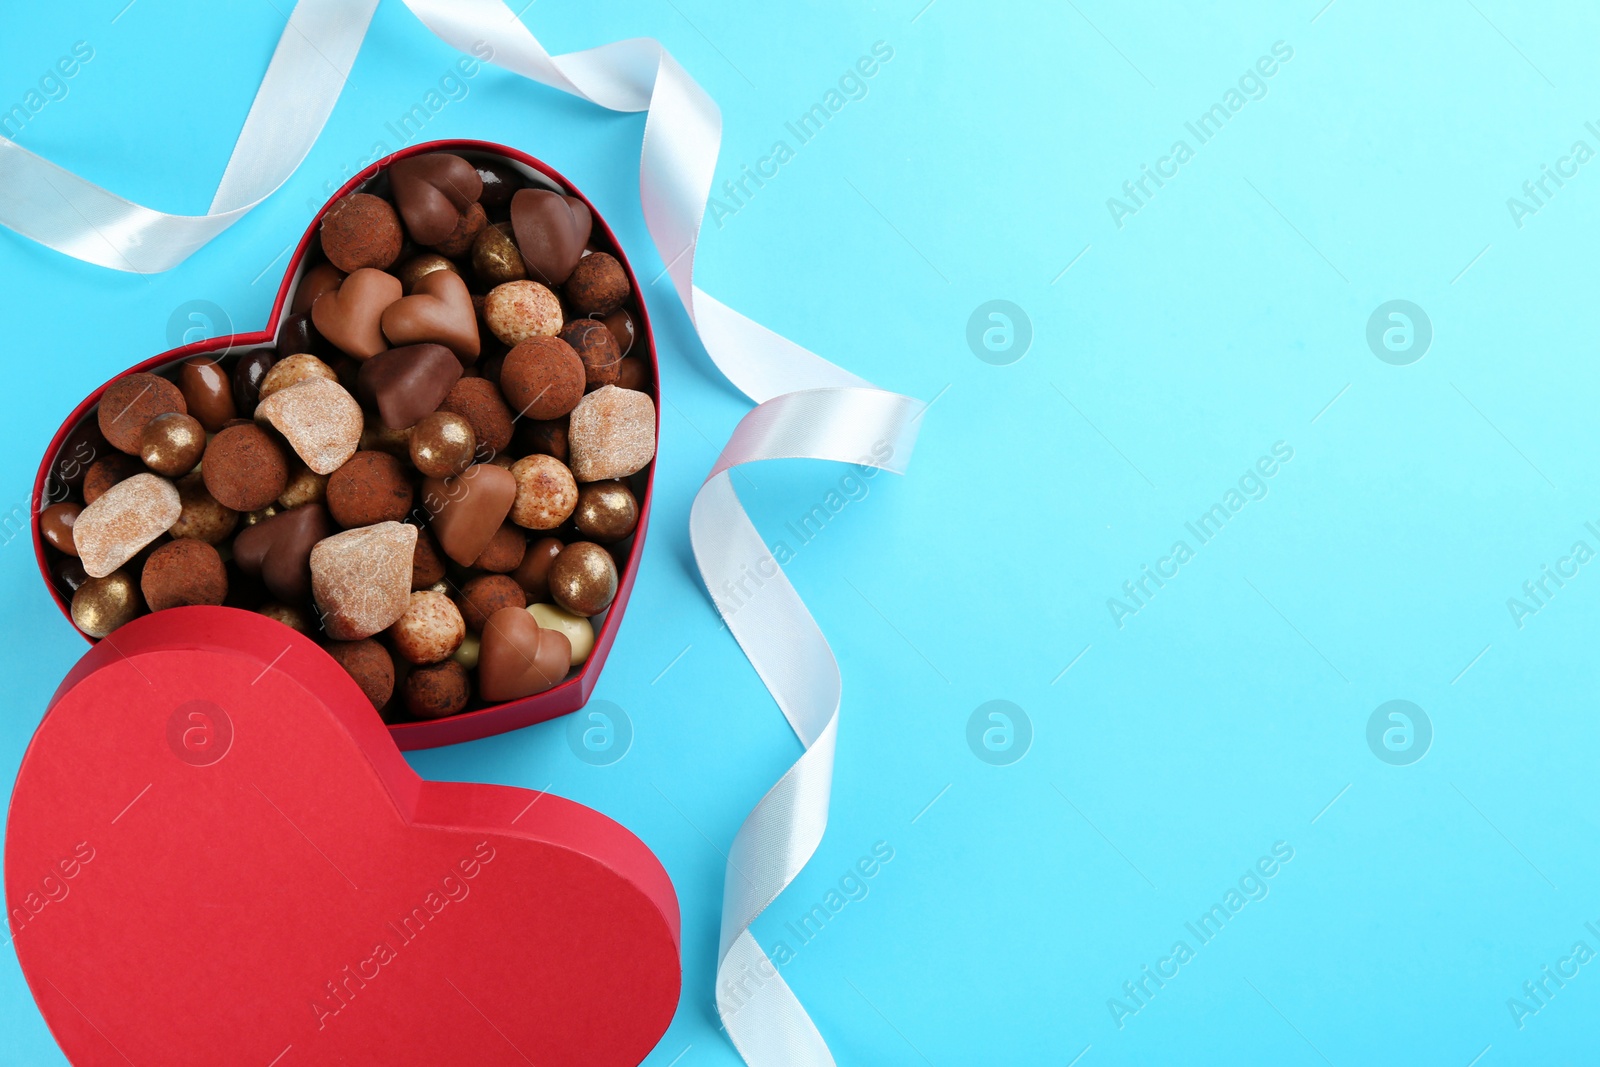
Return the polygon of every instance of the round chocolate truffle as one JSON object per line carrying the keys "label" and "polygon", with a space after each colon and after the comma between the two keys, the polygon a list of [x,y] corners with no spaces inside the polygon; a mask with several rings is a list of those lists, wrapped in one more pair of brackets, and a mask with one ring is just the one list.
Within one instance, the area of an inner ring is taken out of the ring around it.
{"label": "round chocolate truffle", "polygon": [[399,217],[388,201],[368,193],[352,193],[338,201],[324,215],[320,229],[323,251],[336,268],[347,273],[366,267],[384,269],[393,264],[400,254],[403,236]]}
{"label": "round chocolate truffle", "polygon": [[571,471],[560,461],[551,456],[535,454],[516,461],[510,470],[516,482],[516,493],[510,513],[511,520],[518,525],[531,530],[548,530],[557,528],[571,516],[579,498],[578,488]]}
{"label": "round chocolate truffle", "polygon": [[151,554],[144,566],[141,579],[141,592],[152,612],[172,607],[202,605],[220,606],[226,598],[228,587],[226,568],[217,550],[206,542],[194,539],[168,541]]}
{"label": "round chocolate truffle", "polygon": [[494,573],[508,573],[515,570],[522,561],[527,547],[526,537],[521,529],[509,522],[504,524],[494,534],[485,550],[472,564],[473,568]]}
{"label": "round chocolate truffle", "polygon": [[407,709],[415,716],[422,719],[435,719],[455,714],[465,707],[470,695],[470,687],[466,668],[451,659],[441,663],[417,668],[411,671],[404,684],[404,698]]}
{"label": "round chocolate truffle", "polygon": [[607,253],[597,252],[586,256],[581,259],[563,286],[563,292],[580,314],[599,317],[616,310],[629,295],[631,290],[626,272],[615,258]]}
{"label": "round chocolate truffle", "polygon": [[617,591],[618,576],[614,560],[604,548],[591,542],[577,542],[567,546],[552,564],[549,575],[549,585],[552,598],[557,604],[578,615],[593,616],[605,610],[611,603]]}
{"label": "round chocolate truffle", "polygon": [[147,421],[141,437],[140,458],[150,470],[170,478],[178,478],[190,473],[199,462],[206,445],[206,432],[199,420],[181,412],[166,412]]}
{"label": "round chocolate truffle", "polygon": [[580,489],[577,504],[572,517],[579,531],[598,542],[611,543],[621,540],[631,534],[637,524],[639,514],[638,503],[631,490],[622,481],[611,480],[586,484]]}
{"label": "round chocolate truffle", "polygon": [[239,423],[225,428],[212,438],[202,459],[202,473],[206,488],[219,503],[236,511],[250,512],[265,508],[276,500],[286,487],[289,475],[289,464],[285,449],[273,436],[257,425]]}
{"label": "round chocolate truffle", "polygon": [[326,491],[326,504],[330,514],[339,525],[348,528],[362,527],[388,521],[402,521],[411,510],[415,492],[400,460],[383,451],[359,451],[329,476]]}
{"label": "round chocolate truffle", "polygon": [[396,650],[412,664],[423,665],[441,662],[451,657],[466,636],[465,624],[458,608],[445,594],[426,590],[412,592],[407,610],[388,630]]}
{"label": "round chocolate truffle", "polygon": [[78,553],[73,536],[73,525],[85,506],[74,503],[57,503],[46,508],[39,514],[39,523],[41,535],[46,542],[59,551],[75,557]]}
{"label": "round chocolate truffle", "polygon": [[477,441],[471,422],[464,416],[451,411],[435,411],[422,419],[410,429],[409,454],[413,464],[424,476],[442,478],[460,474],[473,463],[477,445]]}
{"label": "round chocolate truffle", "polygon": [[563,542],[554,537],[544,537],[532,543],[526,551],[522,562],[512,575],[522,589],[526,592],[529,602],[549,601],[550,597],[548,579],[551,566],[564,548]]}
{"label": "round chocolate truffle", "polygon": [[505,575],[493,574],[472,579],[463,586],[457,599],[457,604],[468,627],[474,632],[481,632],[488,619],[496,612],[510,606],[526,607],[527,599],[522,587],[513,579]]}
{"label": "round chocolate truffle", "polygon": [[361,640],[329,642],[325,647],[334,660],[352,677],[375,708],[382,708],[392,697],[395,684],[395,669],[390,653],[377,641],[371,638]]}
{"label": "round chocolate truffle", "polygon": [[144,471],[142,463],[134,457],[120,454],[111,454],[96,460],[90,464],[84,478],[82,488],[85,504],[91,504],[113,486]]}
{"label": "round chocolate truffle", "polygon": [[510,444],[513,432],[513,417],[495,384],[486,379],[464,377],[454,385],[438,410],[462,415],[470,424],[477,443],[478,457],[486,458],[499,454]]}
{"label": "round chocolate truffle", "polygon": [[539,420],[555,419],[572,411],[584,395],[586,378],[583,362],[569,344],[556,337],[538,337],[518,343],[506,356],[501,369],[500,386],[509,405],[522,416]]}
{"label": "round chocolate truffle", "polygon": [[71,607],[72,618],[76,626],[87,635],[94,638],[103,638],[141,613],[143,607],[137,586],[127,570],[119,570],[101,578],[89,578],[78,587],[73,596]]}
{"label": "round chocolate truffle", "polygon": [[169,412],[187,413],[187,406],[181,390],[173,383],[154,374],[142,372],[128,375],[113,382],[106,387],[99,404],[97,414],[100,428],[108,443],[120,451],[132,455],[139,455],[143,432],[147,423],[158,415]]}
{"label": "round chocolate truffle", "polygon": [[414,551],[412,589],[417,590],[426,589],[442,581],[446,575],[446,562],[432,533],[426,529],[419,528],[417,541]]}
{"label": "round chocolate truffle", "polygon": [[567,324],[559,336],[571,346],[583,363],[587,390],[615,383],[619,373],[622,356],[615,339],[610,330],[597,319],[579,318]]}

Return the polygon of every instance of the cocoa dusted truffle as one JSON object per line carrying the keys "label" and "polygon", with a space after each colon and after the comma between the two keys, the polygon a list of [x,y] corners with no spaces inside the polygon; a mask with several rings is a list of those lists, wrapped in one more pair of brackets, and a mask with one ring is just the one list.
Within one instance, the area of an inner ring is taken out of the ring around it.
{"label": "cocoa dusted truffle", "polygon": [[388,201],[368,193],[352,193],[335,203],[324,216],[320,228],[323,251],[336,268],[347,273],[366,267],[385,269],[400,256],[403,235],[398,215]]}
{"label": "cocoa dusted truffle", "polygon": [[335,521],[345,528],[363,527],[386,521],[404,520],[412,507],[414,490],[401,461],[388,453],[376,451],[359,451],[329,476],[326,492],[326,504]]}
{"label": "cocoa dusted truffle", "polygon": [[414,550],[412,588],[416,590],[425,589],[443,580],[446,575],[446,565],[445,560],[432,533],[425,529],[419,529],[417,542]]}
{"label": "cocoa dusted truffle", "polygon": [[461,664],[450,659],[442,663],[416,668],[409,673],[404,686],[404,699],[408,710],[418,718],[433,719],[452,715],[464,709],[470,694],[470,689],[467,671]]}
{"label": "cocoa dusted truffle", "polygon": [[500,387],[511,408],[521,415],[535,420],[551,420],[570,413],[584,395],[586,377],[583,363],[571,346],[559,338],[539,337],[518,343],[505,357],[501,370]]}
{"label": "cocoa dusted truffle", "polygon": [[469,629],[475,632],[481,632],[488,618],[501,609],[508,607],[526,608],[528,598],[522,587],[513,578],[500,574],[492,574],[472,579],[463,586],[457,599],[457,604]]}
{"label": "cocoa dusted truffle", "polygon": [[159,611],[170,607],[203,605],[221,605],[227,597],[228,585],[226,569],[217,550],[209,544],[194,538],[167,542],[150,555],[144,566],[141,578],[141,592],[151,611]]}
{"label": "cocoa dusted truffle", "polygon": [[264,508],[273,503],[286,487],[289,475],[289,463],[285,448],[267,431],[253,424],[240,423],[224,428],[210,440],[202,461],[202,474],[206,488],[219,503],[236,511],[249,512]]}
{"label": "cocoa dusted truffle", "polygon": [[620,371],[622,356],[614,336],[605,324],[595,319],[581,318],[568,323],[561,331],[560,338],[572,347],[584,365],[586,388],[591,389],[610,384],[615,384]]}
{"label": "cocoa dusted truffle", "polygon": [[395,684],[395,671],[392,657],[382,644],[371,638],[352,641],[332,641],[325,646],[328,653],[352,677],[375,708],[382,708],[392,698]]}
{"label": "cocoa dusted truffle", "polygon": [[480,456],[493,456],[504,450],[511,442],[513,431],[513,414],[493,382],[483,378],[464,378],[456,383],[440,405],[439,410],[459,414],[471,424]]}
{"label": "cocoa dusted truffle", "polygon": [[99,404],[97,415],[100,429],[108,443],[121,452],[136,456],[140,453],[145,426],[156,416],[170,412],[187,413],[187,405],[182,392],[175,384],[154,374],[141,372],[128,375],[113,382],[106,387]]}
{"label": "cocoa dusted truffle", "polygon": [[493,573],[508,573],[515,570],[521,563],[527,547],[526,537],[516,525],[509,522],[502,525],[492,538],[488,546],[471,565],[475,568]]}
{"label": "cocoa dusted truffle", "polygon": [[626,272],[614,257],[601,251],[582,257],[563,286],[563,292],[575,308],[583,315],[601,317],[617,309],[630,294],[631,289]]}
{"label": "cocoa dusted truffle", "polygon": [[82,489],[85,504],[91,504],[113,486],[144,471],[141,461],[127,455],[111,454],[96,460],[90,464],[84,478]]}

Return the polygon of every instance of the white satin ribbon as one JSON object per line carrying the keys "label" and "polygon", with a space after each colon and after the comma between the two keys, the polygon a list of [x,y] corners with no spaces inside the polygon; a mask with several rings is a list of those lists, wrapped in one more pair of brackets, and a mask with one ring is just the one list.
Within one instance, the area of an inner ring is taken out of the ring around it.
{"label": "white satin ribbon", "polygon": [[[485,41],[499,66],[615,111],[648,111],[640,167],[641,197],[648,229],[707,352],[725,376],[758,404],[740,423],[691,506],[691,542],[703,579],[726,622],[806,750],[749,814],[729,848],[716,985],[718,1013],[731,1040],[750,1067],[822,1067],[835,1062],[813,1022],[750,932],[750,924],[787,887],[816,851],[827,824],[841,684],[838,666],[825,638],[748,518],[731,485],[730,470],[744,463],[786,458],[823,459],[902,472],[914,444],[922,402],[881,390],[722,304],[694,285],[694,256],[720,144],[722,119],[714,102],[657,41],[637,38],[552,57],[501,0],[403,0],[429,30],[464,52]],[[112,269],[159,272],[180,262],[277,189],[296,170],[323,127],[364,38],[377,0],[300,0],[285,29],[207,215],[181,216],[154,211],[114,195],[0,137],[0,223],[59,251]],[[754,580],[757,588],[749,597],[728,597],[728,591]]]}

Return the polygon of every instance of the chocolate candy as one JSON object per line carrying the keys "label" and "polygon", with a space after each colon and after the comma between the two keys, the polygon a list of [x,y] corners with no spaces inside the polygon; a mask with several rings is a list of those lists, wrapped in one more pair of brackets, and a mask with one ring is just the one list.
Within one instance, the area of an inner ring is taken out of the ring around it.
{"label": "chocolate candy", "polygon": [[469,566],[484,550],[509,513],[516,496],[517,484],[512,474],[503,468],[487,464],[476,464],[459,476],[446,479],[427,479],[423,484],[422,505],[433,518],[432,529],[444,554],[462,566]]}
{"label": "chocolate candy", "polygon": [[621,540],[633,533],[639,517],[638,503],[631,490],[621,481],[610,480],[583,485],[579,491],[577,503],[572,516],[574,524],[580,532],[598,542],[610,544]]}
{"label": "chocolate candy", "polygon": [[301,465],[292,472],[284,489],[277,499],[277,506],[286,510],[324,501],[326,497],[327,475],[321,474]]}
{"label": "chocolate candy", "polygon": [[466,636],[466,625],[456,605],[445,594],[429,591],[416,591],[411,593],[407,610],[389,629],[389,636],[397,652],[412,664],[423,665],[438,663],[451,657]]}
{"label": "chocolate candy", "polygon": [[118,569],[168,530],[181,515],[181,500],[174,484],[145,472],[114,485],[81,512],[74,521],[72,531],[75,547],[87,574],[96,578],[105,577]]}
{"label": "chocolate candy", "polygon": [[320,295],[312,308],[312,321],[318,331],[343,352],[358,359],[365,359],[389,347],[381,327],[382,313],[403,295],[403,288],[399,279],[380,270],[365,268],[352,272],[337,289]]}
{"label": "chocolate candy", "polygon": [[380,322],[383,332],[391,344],[398,346],[432,342],[446,346],[465,364],[478,358],[480,345],[476,314],[466,284],[459,275],[450,271],[434,271],[417,280],[411,295],[402,297],[383,310]]}
{"label": "chocolate candy", "polygon": [[515,193],[511,200],[510,215],[517,245],[531,277],[552,286],[564,283],[582,256],[592,230],[592,219],[589,209],[581,200],[543,189],[523,189]]}
{"label": "chocolate candy", "polygon": [[581,315],[604,316],[617,309],[630,295],[631,289],[626,272],[614,257],[604,252],[598,252],[584,257],[576,264],[564,287],[564,293]]}
{"label": "chocolate candy", "polygon": [[118,453],[114,453],[90,463],[83,481],[82,488],[85,504],[91,504],[113,486],[143,471],[143,466],[137,459]]}
{"label": "chocolate candy", "polygon": [[529,602],[549,601],[548,577],[551,566],[564,547],[563,542],[554,537],[545,537],[535,541],[527,548],[522,561],[512,573],[512,577],[526,593]]}
{"label": "chocolate candy", "polygon": [[412,485],[400,460],[387,453],[376,451],[359,451],[329,476],[326,498],[328,511],[339,525],[347,528],[367,526],[382,522],[403,520],[411,510],[414,494]]}
{"label": "chocolate candy", "polygon": [[549,455],[565,463],[568,458],[568,421],[566,416],[558,419],[546,421],[527,419],[518,421],[515,442],[521,452]]}
{"label": "chocolate candy", "polygon": [[439,550],[436,539],[428,529],[419,529],[418,537],[413,556],[413,590],[425,589],[443,581],[447,573],[445,558]]}
{"label": "chocolate candy", "polygon": [[353,640],[371,636],[388,628],[404,614],[410,602],[411,566],[417,534],[415,527],[394,521],[338,533],[315,544],[310,557],[313,595],[322,614],[325,631],[335,640]]}
{"label": "chocolate candy", "polygon": [[641,391],[645,389],[649,379],[648,367],[643,359],[638,357],[625,357],[620,361],[617,380],[614,384],[620,388]]}
{"label": "chocolate candy", "polygon": [[321,379],[338,383],[338,375],[330,366],[312,354],[298,353],[286,357],[276,363],[265,373],[258,386],[256,411],[259,416],[259,404],[277,392],[312,379]]}
{"label": "chocolate candy", "polygon": [[510,445],[514,430],[512,413],[500,391],[493,382],[483,378],[463,378],[452,388],[439,409],[461,415],[470,423],[477,443],[477,457],[485,460],[499,454]]}
{"label": "chocolate candy", "polygon": [[496,532],[484,550],[470,565],[474,569],[499,574],[505,574],[513,571],[521,564],[527,548],[526,536],[518,526],[508,522],[503,524]]}
{"label": "chocolate candy", "polygon": [[467,626],[474,632],[482,632],[490,616],[501,610],[510,607],[522,608],[527,604],[526,595],[516,581],[504,575],[485,575],[468,581],[461,589],[458,595],[458,605]]}
{"label": "chocolate candy", "polygon": [[593,626],[588,618],[574,614],[556,605],[537,602],[526,609],[542,629],[557,630],[567,637],[571,651],[570,665],[574,667],[581,665],[592,652],[595,639]]}
{"label": "chocolate candy", "polygon": [[198,420],[206,432],[215,432],[238,415],[231,378],[214,357],[202,356],[185,361],[180,370],[179,387],[185,401],[187,412]]}
{"label": "chocolate candy", "polygon": [[103,638],[142,613],[142,603],[136,584],[127,572],[119,570],[108,575],[89,579],[77,588],[72,599],[71,612],[75,625],[91,638]]}
{"label": "chocolate candy", "polygon": [[571,412],[584,395],[585,371],[583,362],[567,343],[556,337],[540,337],[518,343],[506,356],[501,371],[500,388],[513,410],[525,417],[540,420],[553,419]]}
{"label": "chocolate candy", "polygon": [[460,257],[466,255],[474,244],[476,238],[487,225],[487,217],[482,206],[474,203],[462,214],[456,225],[445,239],[431,246],[443,255],[451,257]]}
{"label": "chocolate candy", "polygon": [[186,404],[182,392],[172,382],[151,373],[140,372],[124,376],[106,387],[99,404],[97,414],[100,429],[109,445],[124,453],[137,456],[140,452],[143,431],[147,423],[156,416],[168,412],[186,413]]}
{"label": "chocolate candy", "polygon": [[[364,416],[359,404],[341,384],[314,377],[275,392],[261,401],[256,410],[256,419],[268,422],[281,433],[308,468],[318,474],[329,474],[337,470],[357,452],[364,425]],[[283,491],[284,485],[280,485],[276,496]]]}
{"label": "chocolate candy", "polygon": [[477,445],[472,425],[464,416],[448,411],[436,411],[424,417],[412,427],[409,442],[409,455],[415,467],[426,477],[443,478],[461,473],[472,463]]}
{"label": "chocolate candy", "polygon": [[449,237],[468,208],[476,202],[483,189],[483,183],[475,167],[460,156],[438,152],[419,155],[396,161],[389,169],[390,182],[396,204],[411,237],[421,245],[435,245]]}
{"label": "chocolate candy", "polygon": [[550,530],[559,527],[572,513],[578,502],[578,488],[571,471],[561,461],[549,456],[535,454],[516,461],[510,469],[516,484],[516,497],[510,512],[511,521],[522,527],[534,530]]}
{"label": "chocolate candy", "polygon": [[465,668],[452,660],[442,663],[413,669],[407,677],[403,688],[404,704],[411,714],[421,719],[435,719],[455,714],[463,709],[470,698],[470,685]]}
{"label": "chocolate candy", "polygon": [[353,641],[332,641],[325,646],[326,650],[355,681],[374,708],[380,709],[390,701],[395,685],[394,663],[388,651],[376,640],[369,638]]}
{"label": "chocolate candy", "polygon": [[418,282],[428,274],[440,270],[458,272],[458,268],[453,261],[435,252],[426,252],[413,257],[401,264],[395,273],[402,283],[405,293],[411,293]]}
{"label": "chocolate candy", "polygon": [[558,605],[577,615],[592,617],[608,608],[617,592],[618,576],[614,560],[604,548],[591,542],[576,542],[566,546],[550,567],[549,585],[552,598]]}
{"label": "chocolate candy", "polygon": [[632,348],[635,336],[635,329],[632,317],[626,309],[620,308],[606,315],[601,319],[611,333],[617,344],[620,356],[626,357]]}
{"label": "chocolate candy", "polygon": [[578,482],[590,482],[622,478],[641,470],[654,458],[656,429],[654,405],[645,393],[606,386],[584,396],[573,410],[569,422],[570,467]]}
{"label": "chocolate candy", "polygon": [[403,237],[398,216],[388,201],[368,193],[352,193],[333,204],[324,216],[320,226],[321,245],[329,261],[339,270],[350,273],[366,268],[388,268],[400,254]]}
{"label": "chocolate candy", "polygon": [[284,448],[262,428],[248,424],[235,424],[222,430],[210,440],[202,461],[202,472],[206,489],[219,503],[236,511],[251,512],[269,506],[282,493],[287,483],[289,464]]}
{"label": "chocolate candy", "polygon": [[321,504],[312,504],[284,512],[250,526],[238,535],[234,543],[233,556],[240,569],[247,574],[259,577],[273,597],[290,603],[301,603],[310,597],[312,589],[310,560],[313,547],[334,532],[328,513]]}
{"label": "chocolate candy", "polygon": [[308,269],[303,275],[296,288],[290,307],[291,315],[301,315],[309,312],[317,297],[325,292],[337,289],[345,276],[345,272],[340,270],[331,263],[322,263]]}
{"label": "chocolate candy", "polygon": [[560,301],[550,289],[534,280],[509,281],[495,287],[484,297],[483,318],[496,338],[506,345],[513,345],[537,337],[552,337],[558,334],[564,322]]}
{"label": "chocolate candy", "polygon": [[195,472],[177,481],[181,509],[179,517],[168,532],[174,539],[195,539],[214,545],[222,543],[236,529],[240,517],[239,512],[226,507],[216,500],[205,487],[201,472]]}
{"label": "chocolate candy", "polygon": [[199,462],[206,448],[206,432],[199,420],[179,412],[167,412],[156,416],[147,422],[141,435],[140,458],[150,470],[170,478],[182,477],[192,471]]}
{"label": "chocolate candy", "polygon": [[480,693],[485,700],[499,702],[519,699],[548,689],[565,679],[571,660],[571,644],[562,631],[542,628],[523,608],[507,607],[497,612],[488,619],[482,634],[478,665]]}
{"label": "chocolate candy", "polygon": [[620,368],[621,354],[614,337],[608,328],[599,320],[583,318],[570,321],[558,336],[576,352],[583,364],[586,388],[591,390],[607,384],[615,384]]}
{"label": "chocolate candy", "polygon": [[519,175],[507,165],[491,162],[478,162],[474,164],[482,184],[479,202],[488,210],[495,211],[508,207],[514,194],[523,184]]}
{"label": "chocolate candy", "polygon": [[251,417],[259,400],[259,388],[267,373],[280,357],[274,349],[256,349],[241,356],[235,365],[231,376],[235,402],[242,417]]}
{"label": "chocolate candy", "polygon": [[358,389],[363,401],[376,407],[385,426],[397,430],[408,429],[426,416],[436,411],[461,377],[462,366],[450,349],[441,344],[415,344],[378,353],[362,365],[358,381]]}
{"label": "chocolate candy", "polygon": [[78,553],[73,537],[73,525],[84,509],[83,505],[72,503],[59,503],[43,509],[39,516],[40,531],[45,541],[59,551],[75,557]]}
{"label": "chocolate candy", "polygon": [[228,585],[226,569],[216,549],[203,541],[187,539],[168,542],[155,550],[144,564],[141,579],[141,592],[150,611],[161,611],[171,607],[203,605],[221,605],[227,597]]}
{"label": "chocolate candy", "polygon": [[475,273],[480,280],[491,287],[512,281],[525,280],[528,276],[527,268],[510,234],[511,228],[506,222],[487,227],[475,239],[471,252],[471,262]]}

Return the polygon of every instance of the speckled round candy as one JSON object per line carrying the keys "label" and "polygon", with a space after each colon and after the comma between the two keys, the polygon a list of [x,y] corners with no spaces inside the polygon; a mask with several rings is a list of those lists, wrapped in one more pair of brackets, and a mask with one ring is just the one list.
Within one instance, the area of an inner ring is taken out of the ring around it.
{"label": "speckled round candy", "polygon": [[559,333],[563,323],[560,301],[550,289],[537,281],[517,279],[497,286],[485,296],[483,316],[492,333],[504,344],[513,345],[537,337],[551,337]]}
{"label": "speckled round candy", "polygon": [[389,629],[389,636],[397,652],[412,664],[423,665],[438,663],[451,657],[466,636],[466,626],[459,609],[448,597],[440,593],[425,590],[412,592],[407,610]]}
{"label": "speckled round candy", "polygon": [[102,395],[97,412],[99,427],[107,442],[120,451],[132,455],[139,455],[143,432],[150,419],[169,411],[187,414],[187,404],[181,391],[175,384],[154,374],[141,372],[124,376],[108,385]]}
{"label": "speckled round candy", "polygon": [[195,472],[176,482],[181,508],[180,516],[168,532],[174,539],[193,539],[216,545],[224,541],[237,527],[240,516],[238,512],[221,504],[207,491],[201,472]]}
{"label": "speckled round candy", "polygon": [[510,470],[516,481],[516,497],[510,513],[511,520],[518,525],[531,530],[548,530],[557,528],[570,517],[578,501],[578,487],[571,471],[561,462],[550,456],[536,454],[519,459]]}

